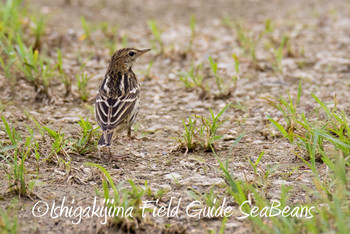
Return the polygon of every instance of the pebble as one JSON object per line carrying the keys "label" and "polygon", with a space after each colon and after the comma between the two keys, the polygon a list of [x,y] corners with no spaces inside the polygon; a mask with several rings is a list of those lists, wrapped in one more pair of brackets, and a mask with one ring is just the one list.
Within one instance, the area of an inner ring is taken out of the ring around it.
{"label": "pebble", "polygon": [[180,174],[174,173],[170,173],[168,174],[167,174],[163,177],[166,179],[174,180],[174,178],[177,180],[181,178],[182,176]]}

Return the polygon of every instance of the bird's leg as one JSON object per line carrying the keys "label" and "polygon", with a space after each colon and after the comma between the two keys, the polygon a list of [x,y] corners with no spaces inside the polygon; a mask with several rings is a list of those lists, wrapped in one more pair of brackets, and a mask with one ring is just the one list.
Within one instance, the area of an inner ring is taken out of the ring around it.
{"label": "bird's leg", "polygon": [[133,137],[131,134],[131,127],[132,126],[128,127],[127,135],[129,139],[129,140],[133,140],[137,139],[135,135]]}
{"label": "bird's leg", "polygon": [[98,152],[98,156],[101,160],[102,159],[102,155],[101,152],[102,146],[97,146]]}
{"label": "bird's leg", "polygon": [[127,134],[129,138],[133,138],[131,136],[131,125],[130,127],[129,125]]}
{"label": "bird's leg", "polygon": [[110,162],[112,158],[111,150],[111,146],[107,146],[108,148],[108,161]]}
{"label": "bird's leg", "polygon": [[110,146],[105,146],[107,147],[108,155],[108,162],[113,162],[111,161],[118,160],[126,158],[124,156],[116,155],[112,155],[111,150],[111,146],[109,145]]}

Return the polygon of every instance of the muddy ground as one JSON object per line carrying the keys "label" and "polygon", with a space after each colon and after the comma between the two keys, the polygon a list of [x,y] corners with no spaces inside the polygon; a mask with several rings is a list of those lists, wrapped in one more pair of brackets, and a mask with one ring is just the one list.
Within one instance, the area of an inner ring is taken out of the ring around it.
{"label": "muddy ground", "polygon": [[[247,159],[256,159],[263,150],[265,154],[259,165],[265,169],[269,166],[280,165],[262,189],[267,199],[279,198],[281,183],[295,186],[290,202],[294,204],[306,202],[308,198],[300,188],[311,185],[310,170],[292,170],[304,164],[295,155],[291,146],[268,121],[267,115],[279,120],[283,115],[267,104],[263,98],[285,96],[289,90],[291,96],[296,97],[300,78],[304,86],[300,109],[307,113],[315,107],[311,92],[327,103],[332,102],[336,93],[339,108],[344,109],[346,114],[350,115],[350,67],[349,48],[350,25],[349,6],[346,1],[272,1],[246,0],[232,1],[227,0],[211,1],[111,1],[44,1],[32,1],[31,8],[44,14],[49,19],[42,47],[53,53],[60,47],[65,68],[73,77],[81,71],[77,57],[78,51],[87,63],[83,71],[94,76],[88,83],[89,100],[86,104],[93,106],[97,87],[103,76],[111,55],[103,42],[103,35],[97,30],[92,35],[93,44],[79,38],[83,33],[80,21],[81,16],[94,23],[107,22],[111,25],[119,25],[116,48],[122,48],[121,38],[126,33],[129,47],[154,49],[139,59],[134,66],[134,71],[142,82],[141,107],[133,134],[136,139],[129,139],[124,132],[118,136],[112,148],[113,154],[125,156],[123,160],[111,163],[100,159],[96,151],[84,156],[71,154],[71,169],[68,176],[63,168],[55,163],[41,162],[37,185],[34,189],[32,199],[24,198],[17,200],[18,196],[5,193],[8,185],[5,174],[1,173],[0,185],[4,199],[0,201],[0,207],[7,208],[12,202],[18,211],[19,230],[23,233],[81,233],[101,231],[108,233],[122,232],[119,228],[100,225],[97,219],[83,219],[80,224],[74,225],[66,218],[53,219],[47,216],[40,218],[34,217],[31,212],[33,205],[40,200],[61,202],[64,195],[69,201],[74,197],[81,206],[91,205],[97,190],[101,190],[102,174],[95,168],[84,166],[85,161],[101,164],[109,171],[115,183],[131,179],[138,185],[148,184],[154,191],[164,188],[167,192],[161,199],[162,204],[168,204],[172,196],[176,201],[182,196],[182,211],[193,199],[187,194],[192,188],[201,193],[209,193],[212,187],[219,198],[226,197],[225,181],[220,173],[213,153],[200,149],[185,154],[185,149],[179,149],[177,139],[183,132],[182,120],[193,114],[210,117],[209,107],[217,114],[227,103],[234,103],[222,116],[229,120],[217,131],[226,137],[216,142],[215,149],[222,161],[227,159],[236,179],[252,182],[256,179]],[[35,126],[31,117],[56,130],[61,129],[68,138],[77,134],[79,116],[88,117],[90,122],[94,123],[94,113],[76,96],[77,90],[73,84],[73,94],[67,98],[63,98],[64,86],[58,82],[52,84],[53,104],[34,101],[35,94],[32,87],[25,81],[20,79],[14,90],[8,89],[7,81],[0,73],[1,102],[4,108],[1,114],[21,132],[25,133],[26,125]],[[255,66],[239,44],[235,28],[228,26],[225,21],[228,17],[233,22],[242,22],[252,32],[257,34],[263,30],[265,20],[270,18],[274,25],[272,37],[280,42],[284,34],[289,34],[292,54],[283,56],[283,72],[277,72],[272,69],[273,52],[264,47],[265,38],[259,44],[256,51],[260,70]],[[209,65],[208,55],[218,62],[220,76],[228,83],[235,72],[232,53],[237,55],[240,61],[240,78],[231,96],[216,99],[213,95],[203,95],[200,89],[186,89],[176,74],[180,71],[189,71],[193,59],[197,64],[203,63],[205,80],[214,94],[216,87]],[[164,230],[165,224],[172,224],[172,231],[192,233],[206,233],[212,230],[219,232],[222,218],[195,219],[180,213],[179,218],[150,218],[150,224],[138,232],[150,232]],[[230,197],[230,201],[237,210],[226,222],[225,232],[249,233],[253,231],[249,220],[237,220],[241,213]],[[154,38],[145,21],[155,19],[162,31],[162,40],[165,46],[165,54],[159,54],[154,46]],[[194,13],[197,17],[196,34],[191,52],[186,52],[190,39],[190,18]],[[229,155],[229,150],[234,141],[244,131],[245,135]],[[28,171],[35,171],[34,160],[29,159],[27,165]],[[144,76],[150,60],[155,60],[148,77]],[[0,131],[1,142],[8,142],[4,132]],[[50,147],[49,143],[42,147]]]}

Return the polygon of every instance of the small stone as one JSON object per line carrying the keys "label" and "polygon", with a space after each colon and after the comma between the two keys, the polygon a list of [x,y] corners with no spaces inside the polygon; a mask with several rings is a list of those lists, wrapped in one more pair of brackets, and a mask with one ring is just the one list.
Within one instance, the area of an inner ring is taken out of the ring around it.
{"label": "small stone", "polygon": [[163,177],[166,179],[175,180],[173,179],[177,180],[181,178],[182,176],[180,174],[174,173],[170,173],[168,174],[167,174]]}
{"label": "small stone", "polygon": [[83,168],[83,172],[87,175],[89,176],[87,177],[91,177],[92,176],[92,172],[91,172],[90,168]]}

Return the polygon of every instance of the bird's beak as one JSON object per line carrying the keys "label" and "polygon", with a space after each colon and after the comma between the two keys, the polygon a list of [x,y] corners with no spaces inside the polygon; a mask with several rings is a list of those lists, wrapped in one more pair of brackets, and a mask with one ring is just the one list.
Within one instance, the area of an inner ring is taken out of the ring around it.
{"label": "bird's beak", "polygon": [[145,50],[140,50],[139,56],[146,53],[150,51],[152,49],[143,49]]}

